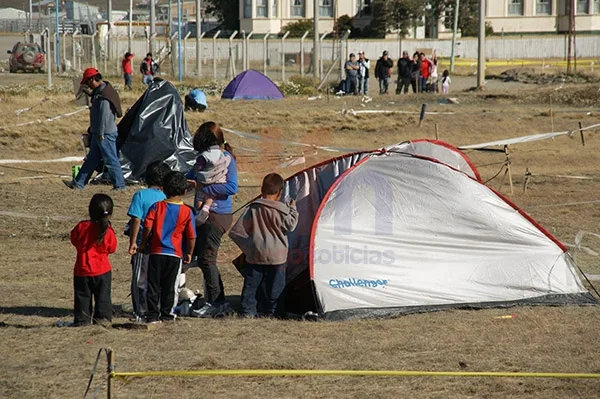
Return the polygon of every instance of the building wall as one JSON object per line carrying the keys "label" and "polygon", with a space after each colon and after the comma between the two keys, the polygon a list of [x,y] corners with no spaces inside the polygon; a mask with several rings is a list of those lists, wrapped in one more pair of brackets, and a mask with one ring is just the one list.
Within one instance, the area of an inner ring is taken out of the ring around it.
{"label": "building wall", "polygon": [[3,19],[15,20],[20,19],[26,19],[28,14],[24,11],[13,8],[0,8],[0,18]]}

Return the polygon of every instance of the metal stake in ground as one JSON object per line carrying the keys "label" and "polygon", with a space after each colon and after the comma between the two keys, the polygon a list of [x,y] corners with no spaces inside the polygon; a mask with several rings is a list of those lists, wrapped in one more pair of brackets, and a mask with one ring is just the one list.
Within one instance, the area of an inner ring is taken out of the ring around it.
{"label": "metal stake in ground", "polygon": [[580,136],[582,144],[582,146],[585,146],[585,140],[584,135],[582,122],[580,120],[579,122],[579,128]]}
{"label": "metal stake in ground", "polygon": [[419,123],[419,128],[421,128],[422,127],[425,116],[426,110],[426,104],[422,104]]}
{"label": "metal stake in ground", "polygon": [[108,368],[107,373],[108,371],[107,384],[107,397],[108,399],[112,399],[112,384],[113,376],[112,374],[115,370],[114,361],[114,352],[110,349],[108,349],[107,352]]}

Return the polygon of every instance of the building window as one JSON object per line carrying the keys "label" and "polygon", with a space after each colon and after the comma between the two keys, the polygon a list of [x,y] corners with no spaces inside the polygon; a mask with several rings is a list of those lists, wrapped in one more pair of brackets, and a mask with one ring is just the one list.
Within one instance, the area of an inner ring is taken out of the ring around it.
{"label": "building window", "polygon": [[577,14],[588,14],[589,10],[589,4],[588,0],[577,0]]}
{"label": "building window", "polygon": [[509,0],[508,10],[508,14],[511,15],[523,15],[523,1],[521,0]]}
{"label": "building window", "polygon": [[267,17],[267,0],[256,0],[256,16],[260,18],[260,17],[265,18]]}
{"label": "building window", "polygon": [[244,18],[250,19],[251,17],[252,19],[252,0],[244,0],[244,14],[243,12]]}
{"label": "building window", "polygon": [[275,19],[278,15],[278,0],[273,0],[272,9],[272,17],[275,17]]}
{"label": "building window", "polygon": [[358,0],[357,3],[357,9],[358,7],[357,14],[360,16],[371,16],[372,14],[372,0]]}
{"label": "building window", "polygon": [[551,15],[552,13],[552,1],[550,0],[537,0],[536,3],[536,15]]}
{"label": "building window", "polygon": [[291,16],[293,17],[297,17],[304,18],[305,16],[305,0],[292,0],[291,11]]}
{"label": "building window", "polygon": [[333,0],[319,0],[320,5],[319,9],[319,13],[321,17],[333,17],[334,13],[333,12]]}
{"label": "building window", "polygon": [[593,0],[593,13],[596,14],[600,14],[600,0]]}

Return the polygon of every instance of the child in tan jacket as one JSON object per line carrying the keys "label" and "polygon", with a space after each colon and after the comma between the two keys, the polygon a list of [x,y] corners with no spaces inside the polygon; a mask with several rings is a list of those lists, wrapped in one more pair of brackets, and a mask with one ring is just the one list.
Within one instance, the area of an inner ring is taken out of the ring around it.
{"label": "child in tan jacket", "polygon": [[267,316],[276,316],[280,307],[281,298],[285,285],[285,271],[288,252],[288,241],[287,234],[293,231],[296,227],[298,219],[298,213],[293,199],[288,205],[280,201],[285,181],[280,175],[273,173],[264,177],[261,189],[261,197],[249,205],[245,212],[236,223],[229,234],[233,241],[240,247],[246,258],[244,283],[241,301],[243,315],[251,318],[257,316],[257,293],[261,284],[266,283],[267,305]]}

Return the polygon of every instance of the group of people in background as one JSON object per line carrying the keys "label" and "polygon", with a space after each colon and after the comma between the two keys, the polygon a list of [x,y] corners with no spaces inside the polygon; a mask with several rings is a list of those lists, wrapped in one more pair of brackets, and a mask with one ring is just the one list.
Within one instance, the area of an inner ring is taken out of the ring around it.
{"label": "group of people in background", "polygon": [[[142,83],[149,86],[153,80],[155,75],[159,73],[160,69],[160,65],[153,59],[152,53],[147,53],[145,57],[140,64],[140,72],[142,76]],[[133,69],[132,65],[134,54],[126,52],[121,62],[125,88],[128,90],[132,90],[132,81]]]}
{"label": "group of people in background", "polygon": [[[407,94],[412,87],[412,93],[421,93],[428,92],[439,93],[441,84],[441,92],[445,94],[449,93],[451,81],[448,70],[444,70],[440,78],[438,71],[438,59],[435,49],[430,59],[422,52],[415,52],[411,58],[407,51],[403,51],[402,57],[397,62],[396,94]],[[346,77],[342,82],[338,94],[348,94],[368,96],[368,83],[371,65],[369,60],[365,56],[364,51],[360,51],[358,60],[353,52],[344,66]],[[389,57],[388,51],[383,51],[382,56],[376,61],[374,75],[378,82],[380,95],[389,95],[389,88],[392,81],[394,61]]]}

